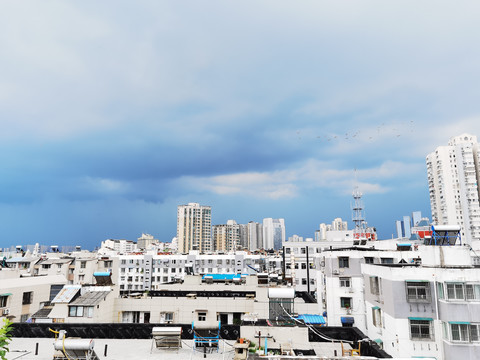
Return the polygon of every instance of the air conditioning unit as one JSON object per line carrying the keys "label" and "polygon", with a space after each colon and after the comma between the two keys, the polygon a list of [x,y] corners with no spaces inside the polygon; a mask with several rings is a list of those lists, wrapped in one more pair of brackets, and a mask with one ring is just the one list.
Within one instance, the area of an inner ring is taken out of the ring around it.
{"label": "air conditioning unit", "polygon": [[339,275],[339,271],[337,270],[333,270],[332,273],[334,275]]}
{"label": "air conditioning unit", "polygon": [[9,310],[10,309],[7,308],[3,309],[3,313],[2,311],[3,315],[8,315],[9,314]]}
{"label": "air conditioning unit", "polygon": [[353,288],[349,288],[348,291],[350,293],[354,293],[354,289]]}
{"label": "air conditioning unit", "polygon": [[83,269],[79,269],[79,273],[83,273],[85,271]]}

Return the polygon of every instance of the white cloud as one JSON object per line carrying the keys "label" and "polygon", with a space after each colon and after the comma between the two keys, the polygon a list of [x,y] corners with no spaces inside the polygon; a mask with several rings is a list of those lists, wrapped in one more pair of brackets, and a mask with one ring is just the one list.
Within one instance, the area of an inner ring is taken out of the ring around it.
{"label": "white cloud", "polygon": [[100,178],[86,177],[81,181],[85,187],[89,190],[97,193],[108,194],[123,194],[127,192],[129,188],[128,184],[124,182],[116,180],[105,178]]}
{"label": "white cloud", "polygon": [[327,191],[333,191],[339,194],[350,194],[355,186],[365,193],[387,193],[396,188],[398,182],[409,178],[412,173],[418,173],[420,165],[390,161],[385,162],[375,167],[357,170],[356,175],[354,169],[341,169],[330,163],[311,159],[301,164],[297,164],[296,168],[267,172],[249,172],[207,177],[183,177],[180,182],[186,188],[203,190],[222,195],[246,196],[254,198],[268,198],[272,199],[293,198],[306,193],[314,189],[323,189]]}

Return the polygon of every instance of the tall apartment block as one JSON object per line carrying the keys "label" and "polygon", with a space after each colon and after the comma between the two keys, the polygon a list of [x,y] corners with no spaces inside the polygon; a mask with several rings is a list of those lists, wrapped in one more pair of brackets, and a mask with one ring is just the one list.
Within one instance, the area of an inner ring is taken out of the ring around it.
{"label": "tall apartment block", "polygon": [[263,221],[263,249],[273,249],[278,250],[282,248],[282,243],[286,241],[285,230],[285,226],[284,219],[265,218]]}
{"label": "tall apartment block", "polygon": [[257,222],[250,221],[247,225],[247,245],[249,250],[253,251],[264,248],[263,243],[263,225]]}
{"label": "tall apartment block", "polygon": [[440,146],[426,157],[432,217],[432,223],[440,225],[450,225],[455,224],[461,226],[461,235],[464,242],[469,243],[473,240],[480,239],[480,211],[478,183],[480,179],[479,154],[479,146],[476,136],[465,134],[451,138],[447,146]]}
{"label": "tall apartment block", "polygon": [[237,249],[237,245],[240,245],[240,227],[235,220],[228,220],[227,224],[215,225],[213,227],[213,241],[216,251],[233,251]]}
{"label": "tall apartment block", "polygon": [[179,205],[177,209],[177,232],[178,252],[186,254],[191,250],[197,250],[203,253],[213,251],[211,237],[211,206],[202,206],[197,203],[190,203],[186,205]]}

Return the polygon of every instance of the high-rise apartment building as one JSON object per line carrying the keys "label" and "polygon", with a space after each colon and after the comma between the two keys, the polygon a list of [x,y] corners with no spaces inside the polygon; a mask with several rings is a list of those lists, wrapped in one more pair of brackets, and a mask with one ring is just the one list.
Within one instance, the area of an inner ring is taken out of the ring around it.
{"label": "high-rise apartment building", "polygon": [[178,252],[183,253],[187,253],[191,250],[197,250],[203,253],[212,251],[211,230],[211,206],[202,206],[197,203],[190,203],[186,205],[179,205],[177,211],[177,232]]}
{"label": "high-rise apartment building", "polygon": [[282,248],[282,243],[286,241],[284,219],[265,218],[263,221],[263,249],[273,249],[278,250]]}
{"label": "high-rise apartment building", "polygon": [[263,243],[263,225],[259,223],[251,221],[247,224],[247,245],[249,250],[254,251],[258,249],[264,248]]}
{"label": "high-rise apartment building", "polygon": [[215,225],[213,227],[213,241],[216,251],[233,251],[237,249],[237,245],[239,245],[240,235],[239,226],[235,220],[228,220],[227,224]]}
{"label": "high-rise apartment building", "polygon": [[460,225],[463,242],[470,243],[474,239],[480,239],[480,211],[478,183],[480,179],[479,152],[479,146],[476,136],[465,134],[451,138],[447,146],[440,146],[426,157],[432,217],[432,223],[440,225]]}

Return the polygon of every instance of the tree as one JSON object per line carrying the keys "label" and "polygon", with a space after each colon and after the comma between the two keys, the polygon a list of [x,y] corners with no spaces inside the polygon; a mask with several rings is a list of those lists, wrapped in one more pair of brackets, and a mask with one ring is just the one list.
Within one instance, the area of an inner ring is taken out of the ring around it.
{"label": "tree", "polygon": [[6,353],[10,351],[9,350],[8,345],[11,340],[12,322],[4,317],[4,324],[0,329],[0,358],[3,360],[7,360],[6,357]]}

